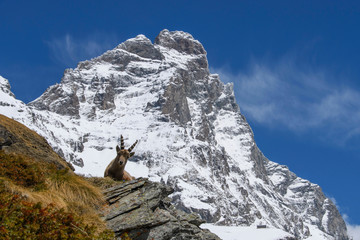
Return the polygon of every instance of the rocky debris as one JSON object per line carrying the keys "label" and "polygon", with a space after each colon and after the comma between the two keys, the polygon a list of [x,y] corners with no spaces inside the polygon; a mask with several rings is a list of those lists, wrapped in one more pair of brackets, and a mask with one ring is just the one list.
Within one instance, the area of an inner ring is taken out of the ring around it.
{"label": "rocky debris", "polygon": [[105,219],[109,228],[113,230],[118,238],[126,235],[135,240],[148,240],[152,239],[161,240],[189,239],[208,240],[221,240],[216,235],[205,229],[198,227],[204,222],[200,217],[195,214],[188,214],[182,211],[178,210],[171,204],[171,199],[167,196],[172,193],[174,189],[160,183],[152,182],[145,178],[140,178],[135,180],[129,181],[110,188],[104,191],[106,199],[110,206],[105,213]]}

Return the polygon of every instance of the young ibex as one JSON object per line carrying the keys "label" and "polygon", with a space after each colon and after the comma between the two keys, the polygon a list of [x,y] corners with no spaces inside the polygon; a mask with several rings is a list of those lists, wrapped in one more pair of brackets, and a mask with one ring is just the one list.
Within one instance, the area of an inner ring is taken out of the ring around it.
{"label": "young ibex", "polygon": [[134,155],[134,152],[131,152],[134,148],[138,141],[135,142],[129,149],[125,149],[123,136],[121,134],[121,148],[118,147],[120,146],[116,146],[117,155],[115,159],[113,159],[107,167],[104,173],[104,177],[108,176],[114,179],[119,181],[122,180],[131,180],[136,179],[133,177],[127,172],[124,169],[128,159]]}

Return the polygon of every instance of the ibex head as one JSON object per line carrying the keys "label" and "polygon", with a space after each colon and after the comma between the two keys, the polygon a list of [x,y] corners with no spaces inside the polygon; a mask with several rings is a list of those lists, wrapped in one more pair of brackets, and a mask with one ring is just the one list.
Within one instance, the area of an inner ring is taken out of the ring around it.
{"label": "ibex head", "polygon": [[104,177],[110,177],[114,179],[119,181],[122,180],[131,180],[135,179],[135,178],[131,176],[128,172],[124,170],[126,164],[128,159],[134,155],[134,151],[133,153],[132,151],[134,148],[138,141],[135,142],[129,149],[125,149],[123,136],[121,134],[121,147],[117,146],[116,147],[117,155],[115,159],[113,159],[107,167],[104,173]]}
{"label": "ibex head", "polygon": [[126,164],[128,159],[134,155],[136,153],[132,151],[137,143],[139,141],[135,140],[137,141],[128,149],[125,149],[123,136],[121,134],[121,148],[118,146],[116,146],[117,155],[116,159],[118,164],[121,166],[127,165]]}

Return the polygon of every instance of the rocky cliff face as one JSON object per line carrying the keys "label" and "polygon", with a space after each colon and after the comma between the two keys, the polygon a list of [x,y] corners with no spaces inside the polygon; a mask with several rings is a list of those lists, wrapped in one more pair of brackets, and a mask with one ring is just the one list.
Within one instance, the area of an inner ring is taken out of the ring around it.
{"label": "rocky cliff face", "polygon": [[[178,31],[174,32],[163,30],[157,37],[153,45],[143,34],[128,40],[115,48],[92,60],[78,63],[77,68],[66,70],[60,84],[52,86],[41,96],[26,107],[20,104],[0,107],[0,112],[8,111],[10,116],[18,119],[45,136],[53,147],[69,161],[75,164],[76,172],[95,175],[102,175],[103,171],[115,154],[114,148],[121,134],[125,137],[125,141],[133,142],[139,138],[135,156],[127,166],[127,171],[136,176],[148,177],[152,180],[164,182],[176,190],[171,196],[177,208],[190,212],[198,212],[205,221],[228,225],[255,225],[261,222],[287,231],[302,239],[319,232],[328,239],[348,239],[345,224],[335,206],[322,192],[319,186],[298,177],[287,168],[268,160],[257,147],[250,127],[235,101],[232,84],[225,84],[221,82],[218,75],[209,73],[206,52],[200,42],[194,39],[190,34]],[[14,99],[8,93],[2,92],[9,99]],[[19,105],[24,112],[18,112]]]}

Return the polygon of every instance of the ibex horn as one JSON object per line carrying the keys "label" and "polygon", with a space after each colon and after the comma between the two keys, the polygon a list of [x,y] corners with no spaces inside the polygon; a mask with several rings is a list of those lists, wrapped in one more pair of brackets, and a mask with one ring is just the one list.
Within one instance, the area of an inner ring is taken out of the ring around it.
{"label": "ibex horn", "polygon": [[125,149],[123,136],[121,134],[121,150]]}
{"label": "ibex horn", "polygon": [[136,140],[136,141],[128,150],[130,153],[132,151],[136,144],[137,144],[138,140]]}

